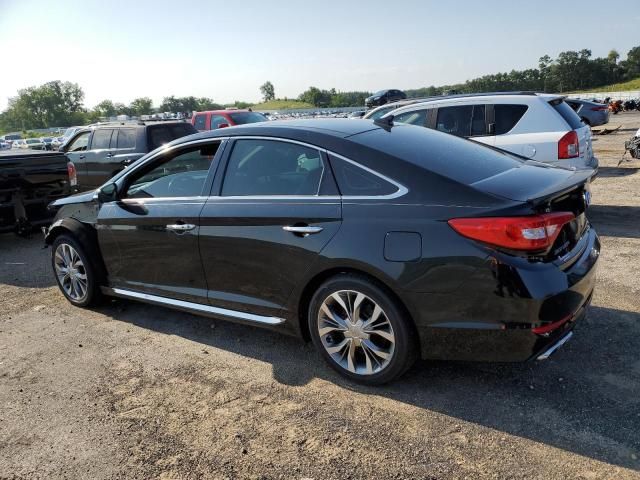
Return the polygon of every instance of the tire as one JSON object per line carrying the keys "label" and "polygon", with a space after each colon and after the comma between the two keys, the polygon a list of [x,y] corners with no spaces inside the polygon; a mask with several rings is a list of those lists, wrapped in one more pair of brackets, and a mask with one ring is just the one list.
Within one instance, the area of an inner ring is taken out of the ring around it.
{"label": "tire", "polygon": [[[418,347],[414,328],[403,307],[377,283],[364,276],[352,274],[341,274],[327,280],[320,286],[311,299],[308,314],[308,323],[310,335],[315,346],[329,365],[346,378],[367,385],[379,385],[397,379],[411,367],[417,358]],[[359,305],[357,317],[350,321],[351,316],[345,308],[353,310]]]}
{"label": "tire", "polygon": [[[102,298],[96,266],[87,254],[87,250],[74,236],[67,234],[62,234],[53,241],[51,258],[52,268],[59,288],[69,302],[78,307],[87,307],[98,304]],[[69,271],[69,264],[72,270],[69,274],[64,274],[64,267]]]}

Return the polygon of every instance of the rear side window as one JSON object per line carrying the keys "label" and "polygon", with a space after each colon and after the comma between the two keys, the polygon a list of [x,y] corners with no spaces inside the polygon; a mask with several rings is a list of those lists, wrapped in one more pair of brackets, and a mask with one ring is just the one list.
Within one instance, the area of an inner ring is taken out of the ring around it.
{"label": "rear side window", "polygon": [[187,123],[181,123],[177,124],[169,124],[151,125],[147,127],[148,143],[149,151],[153,150],[178,138],[195,133],[197,132],[192,125]]}
{"label": "rear side window", "polygon": [[397,192],[399,188],[376,174],[358,165],[337,157],[330,155],[331,164],[341,195],[346,196],[384,196],[393,194]]}
{"label": "rear side window", "polygon": [[557,99],[550,102],[549,103],[562,117],[570,127],[572,129],[578,129],[584,126],[582,123],[580,118],[570,106],[565,102],[561,99]]}
{"label": "rear side window", "polygon": [[427,109],[415,110],[417,111],[404,112],[394,116],[393,121],[396,122],[411,124],[412,125],[425,126],[427,113]]}
{"label": "rear side window", "polygon": [[135,148],[135,130],[128,128],[118,129],[117,140],[117,149],[128,149]]}
{"label": "rear side window", "polygon": [[495,135],[501,135],[511,131],[524,115],[528,108],[526,105],[510,104],[494,104],[495,126]]}
{"label": "rear side window", "polygon": [[466,137],[470,136],[472,115],[473,111],[473,106],[469,105],[463,106],[441,107],[438,110],[436,125],[436,129],[440,131],[461,137]]}
{"label": "rear side window", "polygon": [[106,149],[110,148],[110,144],[113,131],[112,129],[98,129],[94,131],[91,147],[92,150],[102,149]]}
{"label": "rear side window", "polygon": [[196,114],[194,125],[197,130],[204,130],[206,129],[205,125],[206,115],[202,114],[198,114],[197,116]]}
{"label": "rear side window", "polygon": [[296,144],[272,140],[237,140],[230,156],[225,174],[222,190],[222,196],[283,195],[318,195],[323,172],[323,163],[318,150]]}

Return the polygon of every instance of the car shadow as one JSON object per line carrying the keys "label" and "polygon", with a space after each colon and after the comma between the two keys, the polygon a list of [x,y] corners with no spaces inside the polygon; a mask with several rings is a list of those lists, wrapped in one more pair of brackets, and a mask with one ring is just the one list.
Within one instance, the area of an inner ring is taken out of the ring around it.
{"label": "car shadow", "polygon": [[625,177],[626,177],[637,173],[640,169],[640,167],[602,167],[602,166],[598,168],[598,176],[597,178]]}
{"label": "car shadow", "polygon": [[19,237],[12,233],[0,234],[0,278],[3,283],[19,287],[38,288],[47,288],[55,285],[55,280],[51,271],[50,260],[50,249],[44,247],[44,242],[41,235],[35,234],[28,238]]}
{"label": "car shadow", "polygon": [[599,235],[606,236],[630,238],[640,238],[640,206],[612,205],[602,205],[592,204],[587,211],[587,216],[595,228]]}
{"label": "car shadow", "polygon": [[384,397],[545,444],[608,463],[639,470],[640,436],[640,362],[637,355],[640,314],[592,306],[587,318],[577,326],[575,338],[548,361],[519,364],[485,364],[477,363],[420,361],[399,381],[380,387],[366,387],[346,380],[326,366],[311,344],[306,344],[297,339],[262,329],[199,317],[180,312],[168,315],[165,309],[116,299],[109,305],[100,309],[115,319],[168,335],[176,335],[201,344],[204,350],[210,347],[271,363],[274,380],[292,386],[304,385],[316,377],[353,391]]}

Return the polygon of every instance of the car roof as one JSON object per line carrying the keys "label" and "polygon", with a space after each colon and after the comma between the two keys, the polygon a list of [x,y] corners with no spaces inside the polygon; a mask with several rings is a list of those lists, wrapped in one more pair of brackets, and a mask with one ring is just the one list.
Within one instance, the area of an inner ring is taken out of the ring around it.
{"label": "car roof", "polygon": [[[225,114],[243,112],[249,112],[253,110],[243,109],[220,109],[218,110],[213,110],[201,111],[193,112],[193,115],[200,114]],[[255,113],[259,113],[261,112],[257,112]]]}

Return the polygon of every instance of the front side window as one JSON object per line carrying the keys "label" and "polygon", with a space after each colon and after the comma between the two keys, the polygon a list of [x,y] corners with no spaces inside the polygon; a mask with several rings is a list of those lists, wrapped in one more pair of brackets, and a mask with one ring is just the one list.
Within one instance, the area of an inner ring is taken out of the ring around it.
{"label": "front side window", "polygon": [[211,118],[211,129],[217,129],[223,124],[229,124],[229,122],[224,116],[220,115],[212,115]]}
{"label": "front side window", "polygon": [[425,126],[427,113],[427,109],[422,109],[413,111],[400,113],[394,116],[393,121],[395,122],[411,124],[412,125]]}
{"label": "front side window", "polygon": [[473,106],[469,105],[463,106],[441,107],[438,110],[436,125],[436,129],[443,132],[462,137],[469,137],[471,130],[471,122],[473,110]]}
{"label": "front side window", "polygon": [[92,150],[104,149],[108,149],[110,147],[110,143],[113,131],[112,129],[98,129],[94,131],[91,147]]}
{"label": "front side window", "polygon": [[283,195],[318,195],[323,171],[323,164],[319,150],[292,143],[273,140],[247,140],[236,140],[229,159],[222,188],[222,196]]}
{"label": "front side window", "polygon": [[83,151],[87,150],[89,140],[90,132],[84,132],[79,135],[72,141],[67,149],[68,152],[72,152]]}
{"label": "front side window", "polygon": [[525,105],[509,104],[497,104],[494,106],[495,118],[495,135],[501,135],[506,133],[513,129],[523,116],[529,107]]}
{"label": "front side window", "polygon": [[135,148],[136,144],[135,139],[135,130],[130,128],[123,128],[118,130],[117,143],[117,149],[131,149]]}
{"label": "front side window", "polygon": [[125,198],[160,198],[189,197],[201,195],[211,165],[219,144],[196,147],[172,153],[158,162],[154,162],[150,167],[134,174],[132,179],[128,181]]}

